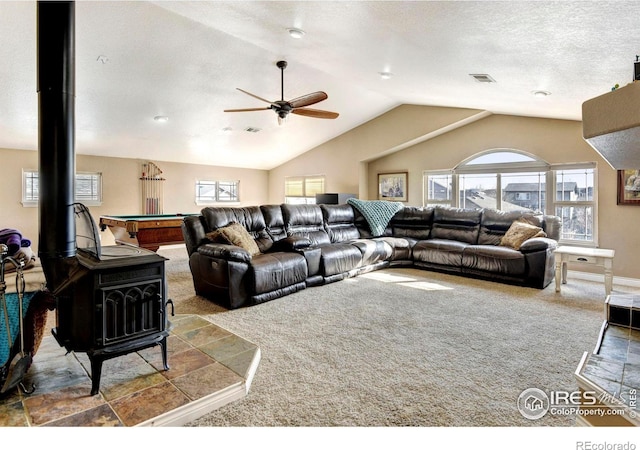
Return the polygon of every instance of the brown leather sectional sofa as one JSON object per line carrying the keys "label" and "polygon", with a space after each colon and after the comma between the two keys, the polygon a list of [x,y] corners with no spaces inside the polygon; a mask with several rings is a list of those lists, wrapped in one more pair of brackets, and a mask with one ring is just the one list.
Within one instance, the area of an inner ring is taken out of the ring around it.
{"label": "brown leather sectional sofa", "polygon": [[[552,281],[554,274],[554,252],[560,232],[560,217],[519,212],[503,212],[491,209],[471,210],[443,207],[405,207],[393,216],[382,235],[372,237],[368,223],[359,211],[349,204],[335,205],[295,205],[283,204],[245,207],[205,207],[199,216],[186,216],[182,226],[196,293],[228,308],[247,306],[278,298],[312,286],[317,286],[385,267],[406,266],[452,273],[542,289]],[[236,245],[212,241],[210,233],[235,222],[242,225],[256,243],[259,251],[254,254]],[[500,244],[513,222],[523,218],[543,229],[546,236],[527,239],[517,250]]]}

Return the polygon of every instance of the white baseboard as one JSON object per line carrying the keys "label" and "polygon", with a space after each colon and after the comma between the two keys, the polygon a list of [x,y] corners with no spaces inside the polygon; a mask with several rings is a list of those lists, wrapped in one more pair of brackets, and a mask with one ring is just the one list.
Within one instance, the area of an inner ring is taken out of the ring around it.
{"label": "white baseboard", "polygon": [[[598,282],[604,284],[604,278],[603,274],[570,270],[569,270],[567,274],[567,279],[578,279],[593,282]],[[640,288],[640,279],[634,278],[622,277],[618,277],[614,275],[613,280],[613,285],[625,286],[626,287]]]}

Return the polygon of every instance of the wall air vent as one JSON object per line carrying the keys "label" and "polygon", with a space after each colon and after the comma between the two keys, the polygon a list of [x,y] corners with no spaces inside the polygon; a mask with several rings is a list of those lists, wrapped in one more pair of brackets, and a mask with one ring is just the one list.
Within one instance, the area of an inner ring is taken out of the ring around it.
{"label": "wall air vent", "polygon": [[261,131],[261,128],[253,127],[246,127],[244,130],[244,131],[252,133],[257,133]]}
{"label": "wall air vent", "polygon": [[494,83],[496,82],[490,75],[486,74],[468,74],[472,77],[478,82],[485,83]]}

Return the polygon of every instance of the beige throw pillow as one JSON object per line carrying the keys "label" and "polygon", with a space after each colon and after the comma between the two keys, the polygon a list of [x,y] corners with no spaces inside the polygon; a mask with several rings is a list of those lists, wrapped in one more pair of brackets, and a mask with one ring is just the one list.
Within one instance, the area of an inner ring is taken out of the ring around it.
{"label": "beige throw pillow", "polygon": [[260,254],[260,251],[254,239],[244,227],[238,223],[233,222],[224,227],[219,228],[207,234],[207,237],[214,242],[228,243],[242,248],[248,251],[253,256]]}
{"label": "beige throw pillow", "polygon": [[515,220],[500,241],[500,245],[503,246],[510,247],[516,250],[519,250],[522,244],[527,240],[534,237],[546,237],[546,234],[542,228],[531,224],[524,220]]}

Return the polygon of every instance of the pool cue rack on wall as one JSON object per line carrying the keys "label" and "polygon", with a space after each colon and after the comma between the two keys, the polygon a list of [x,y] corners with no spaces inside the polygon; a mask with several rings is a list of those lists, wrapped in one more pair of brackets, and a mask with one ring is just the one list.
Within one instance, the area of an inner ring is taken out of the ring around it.
{"label": "pool cue rack on wall", "polygon": [[163,183],[165,180],[162,176],[162,171],[154,162],[142,163],[142,176],[140,176],[142,192],[142,208],[143,214],[163,214],[163,200],[164,196],[163,191]]}

